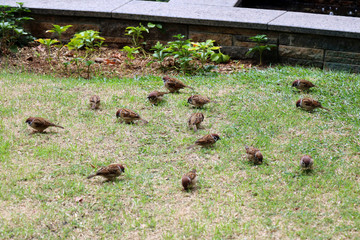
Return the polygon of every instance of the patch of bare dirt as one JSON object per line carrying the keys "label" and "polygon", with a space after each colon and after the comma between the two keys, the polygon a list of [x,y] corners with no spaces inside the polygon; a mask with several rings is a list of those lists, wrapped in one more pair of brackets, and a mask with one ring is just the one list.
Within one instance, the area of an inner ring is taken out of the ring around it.
{"label": "patch of bare dirt", "polygon": [[[103,47],[90,53],[86,59],[95,62],[88,67],[84,60],[77,64],[76,58],[87,55],[86,50],[74,51],[70,51],[64,47],[59,50],[55,47],[51,48],[50,55],[45,46],[33,43],[32,46],[21,48],[18,53],[7,56],[0,59],[0,66],[3,68],[12,68],[23,71],[32,72],[39,74],[50,74],[59,77],[74,77],[91,78],[95,76],[112,77],[128,77],[141,76],[151,74],[156,75],[165,73],[174,75],[179,72],[174,67],[174,59],[168,57],[161,63],[155,61],[148,52],[146,56],[138,53],[133,60],[129,59],[126,54],[118,49]],[[232,60],[227,63],[217,64],[209,62],[207,65],[216,65],[216,67],[210,71],[221,73],[231,73],[241,71],[252,67],[252,63],[249,61]],[[191,63],[195,66],[200,66],[199,62],[195,61]],[[195,74],[199,71],[192,71]]]}

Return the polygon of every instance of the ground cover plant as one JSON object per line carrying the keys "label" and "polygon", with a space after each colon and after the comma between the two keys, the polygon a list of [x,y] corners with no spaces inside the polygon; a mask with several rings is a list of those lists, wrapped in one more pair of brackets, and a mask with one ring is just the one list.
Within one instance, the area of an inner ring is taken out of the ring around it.
{"label": "ground cover plant", "polygon": [[[249,69],[233,74],[215,74],[207,76],[176,76],[196,90],[185,89],[179,94],[168,94],[158,106],[152,106],[145,97],[153,90],[165,90],[160,76],[149,75],[118,78],[57,78],[52,76],[6,71],[0,72],[0,166],[0,239],[64,238],[85,239],[262,239],[356,239],[359,235],[359,192],[360,170],[359,157],[360,97],[358,93],[360,79],[359,75],[304,68],[280,66],[261,70]],[[101,178],[86,179],[94,170],[91,166],[104,166],[112,163],[125,164],[125,175],[112,182],[103,182]],[[25,121],[28,116],[41,116],[62,126],[66,129],[49,129],[47,134],[32,134]],[[139,113],[149,124],[123,124],[116,121],[115,112],[120,107],[130,108]],[[332,111],[319,109],[310,114],[295,107],[296,99],[310,95]],[[206,133],[218,133],[221,138],[213,149],[185,149]],[[194,168],[196,168],[200,180],[197,188],[192,191],[183,191],[180,182],[182,175]],[[244,144],[257,146],[264,154],[264,164],[255,166],[246,160]],[[187,98],[195,93],[205,95],[217,101],[198,110],[187,105]],[[187,120],[192,112],[201,112],[205,115],[204,128],[195,132],[187,128]],[[319,86],[308,92],[300,93],[290,85],[297,78],[306,78]],[[315,160],[313,171],[301,172],[299,165],[300,156],[310,154]],[[95,111],[89,108],[89,97],[94,94],[101,96],[101,110]]]}

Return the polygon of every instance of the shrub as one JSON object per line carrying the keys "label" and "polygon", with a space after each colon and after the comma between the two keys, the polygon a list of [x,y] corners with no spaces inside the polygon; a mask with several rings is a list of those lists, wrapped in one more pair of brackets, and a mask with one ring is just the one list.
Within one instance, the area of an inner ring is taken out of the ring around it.
{"label": "shrub", "polygon": [[5,54],[12,52],[17,52],[18,47],[22,47],[26,45],[30,42],[34,40],[33,36],[24,30],[23,26],[26,21],[33,20],[31,17],[21,16],[25,13],[31,11],[27,8],[23,7],[23,3],[18,3],[18,7],[12,7],[5,5],[0,5],[0,53]]}

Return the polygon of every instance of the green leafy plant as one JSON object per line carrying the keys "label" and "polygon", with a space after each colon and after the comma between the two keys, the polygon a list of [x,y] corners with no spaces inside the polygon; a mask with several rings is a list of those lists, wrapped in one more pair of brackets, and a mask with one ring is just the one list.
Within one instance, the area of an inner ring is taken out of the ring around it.
{"label": "green leafy plant", "polygon": [[164,68],[163,63],[166,57],[170,56],[171,53],[169,51],[171,50],[164,45],[159,42],[158,42],[150,49],[154,51],[153,55],[152,56],[155,60],[157,62],[160,64],[161,68]]}
{"label": "green leafy plant", "polygon": [[154,24],[149,22],[146,27],[141,24],[143,23],[139,23],[139,26],[134,27],[132,26],[127,27],[125,31],[125,35],[131,36],[131,39],[133,47],[138,48],[142,51],[144,55],[146,54],[142,47],[141,46],[145,44],[146,44],[146,42],[142,42],[142,39],[144,39],[143,33],[149,33],[149,29],[157,27],[157,28],[162,29],[162,25],[160,24]]}
{"label": "green leafy plant", "polygon": [[[70,62],[76,66],[79,77],[81,74],[81,66],[83,62],[87,68],[87,76],[89,79],[90,75],[90,69],[91,65],[95,63],[94,61],[90,60],[91,55],[95,50],[100,48],[103,45],[105,38],[104,38],[100,36],[98,31],[91,30],[87,30],[76,34],[74,36],[67,45],[66,45],[69,50],[75,50],[75,56]],[[85,56],[81,53],[80,49],[85,49]]]}
{"label": "green leafy plant", "polygon": [[99,32],[97,31],[91,30],[87,30],[76,34],[75,35],[70,41],[67,45],[68,49],[71,50],[75,49],[76,50],[83,49],[81,48],[89,49],[93,50],[93,49],[101,47],[105,39],[104,37],[99,36]]}
{"label": "green leafy plant", "polygon": [[249,55],[250,53],[257,52],[259,53],[260,63],[258,64],[262,65],[263,63],[263,53],[265,50],[270,51],[272,47],[273,48],[277,46],[273,45],[266,44],[268,41],[268,37],[265,35],[257,35],[253,37],[250,37],[250,41],[251,40],[256,43],[256,44],[257,45],[252,48],[250,48],[246,55]]}
{"label": "green leafy plant", "polygon": [[[189,72],[196,71],[202,69],[202,71],[210,71],[213,67],[204,66],[207,61],[212,61],[218,63],[226,62],[230,60],[230,56],[223,54],[220,50],[220,46],[214,46],[214,40],[208,40],[204,42],[191,42],[191,39],[185,39],[185,35],[179,34],[174,36],[173,37],[177,40],[168,42],[168,44],[164,45],[159,42],[151,48],[154,52],[152,56],[159,63],[161,67],[165,67],[162,64],[166,57],[172,57],[174,60],[174,68],[179,70],[183,72]],[[201,64],[197,68],[193,62],[195,60],[199,60]]]}
{"label": "green leafy plant", "polygon": [[45,31],[47,32],[56,33],[58,35],[59,39],[59,43],[58,45],[54,45],[58,48],[57,54],[56,52],[57,60],[60,61],[60,51],[63,47],[62,34],[68,30],[72,25],[61,26],[57,25],[53,25],[53,28],[49,30]]}
{"label": "green leafy plant", "polygon": [[24,46],[35,39],[33,36],[24,30],[23,26],[26,21],[33,20],[33,18],[22,16],[24,12],[26,13],[31,11],[27,8],[23,7],[23,3],[16,3],[19,5],[16,7],[11,7],[7,5],[0,5],[0,53],[4,54],[8,54],[10,52],[17,52],[18,47]]}
{"label": "green leafy plant", "polygon": [[91,60],[87,60],[86,62],[85,60],[85,64],[87,68],[87,79],[90,79],[90,74],[91,70],[90,72],[91,68],[90,69],[91,65],[93,65],[95,62]]}
{"label": "green leafy plant", "polygon": [[168,42],[169,47],[168,48],[173,57],[174,57],[176,65],[175,66],[183,72],[191,71],[193,67],[191,64],[192,59],[193,61],[193,57],[192,48],[191,39],[185,39],[184,40],[185,36],[181,34],[179,34],[172,37],[177,38],[177,40]]}
{"label": "green leafy plant", "polygon": [[139,53],[139,50],[137,50],[141,47],[133,47],[125,46],[120,50],[125,52],[127,53],[127,57],[132,60],[135,59],[134,53],[135,54]]}
{"label": "green leafy plant", "polygon": [[62,42],[62,34],[68,30],[71,26],[72,28],[72,25],[61,26],[57,25],[53,25],[53,28],[49,30],[48,30],[45,32],[56,33],[58,35],[59,41],[62,47],[63,40]]}
{"label": "green leafy plant", "polygon": [[210,59],[212,61],[218,63],[226,62],[230,60],[230,56],[223,54],[220,50],[221,46],[214,46],[214,40],[208,40],[204,42],[195,43],[191,43],[193,44],[193,50],[195,50],[195,56],[199,59],[201,63],[201,67],[203,67],[206,62]]}
{"label": "green leafy plant", "polygon": [[59,43],[59,41],[55,39],[37,39],[39,40],[35,40],[37,41],[41,44],[45,46],[46,46],[48,54],[47,61],[50,63],[52,59],[51,56],[51,46],[57,43]]}
{"label": "green leafy plant", "polygon": [[229,62],[230,58],[230,56],[222,53],[219,48],[219,52],[218,53],[214,52],[210,57],[211,61],[215,62],[216,63],[224,63]]}

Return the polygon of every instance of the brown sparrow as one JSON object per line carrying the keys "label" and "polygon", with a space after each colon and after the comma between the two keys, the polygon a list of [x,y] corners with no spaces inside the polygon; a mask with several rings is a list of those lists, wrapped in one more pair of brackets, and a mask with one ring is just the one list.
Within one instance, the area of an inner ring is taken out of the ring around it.
{"label": "brown sparrow", "polygon": [[204,115],[202,113],[198,112],[199,113],[193,113],[190,117],[188,121],[189,128],[191,129],[191,128],[196,132],[198,128],[201,128],[200,124],[202,123],[204,119]]}
{"label": "brown sparrow", "polygon": [[164,85],[169,91],[170,93],[179,92],[179,90],[184,88],[186,87],[192,89],[194,89],[191,87],[186,85],[182,82],[179,80],[175,78],[170,78],[169,76],[165,76],[164,78],[163,76]]}
{"label": "brown sparrow", "polygon": [[206,104],[213,101],[210,100],[210,99],[204,96],[198,95],[192,95],[192,96],[188,98],[188,103],[196,107],[201,107]]}
{"label": "brown sparrow", "polygon": [[155,105],[159,103],[163,98],[164,95],[167,94],[168,94],[168,92],[164,92],[155,91],[151,92],[148,96],[149,97],[147,97],[151,104]]}
{"label": "brown sparrow", "polygon": [[296,107],[300,107],[308,111],[312,111],[317,108],[322,108],[326,110],[330,111],[330,110],[322,106],[321,103],[313,99],[309,98],[300,98],[296,103]]}
{"label": "brown sparrow", "polygon": [[263,156],[259,149],[254,147],[245,146],[246,151],[248,160],[251,162],[252,162],[257,165],[260,164],[262,164],[263,160]]}
{"label": "brown sparrow", "polygon": [[140,120],[147,124],[148,122],[140,117],[140,115],[129,109],[124,108],[120,108],[116,113],[116,117],[119,118],[120,118],[126,122],[127,124],[132,123],[133,123],[134,120]]}
{"label": "brown sparrow", "polygon": [[187,148],[188,149],[192,148],[196,146],[209,147],[214,145],[220,138],[218,134],[208,134],[204,136],[196,141],[195,140],[195,144],[192,145]]}
{"label": "brown sparrow", "polygon": [[100,103],[100,97],[96,95],[94,95],[90,97],[90,105],[91,109],[95,109],[93,110],[99,109]]}
{"label": "brown sparrow", "polygon": [[193,188],[196,184],[197,180],[197,176],[196,171],[194,168],[193,170],[189,172],[182,177],[182,185],[185,191],[186,190]]}
{"label": "brown sparrow", "polygon": [[60,126],[50,122],[47,120],[43,118],[39,117],[29,117],[26,121],[27,125],[28,124],[38,132],[41,133],[46,129],[51,126],[60,128],[64,129],[64,127]]}
{"label": "brown sparrow", "polygon": [[302,91],[308,90],[313,87],[316,87],[313,83],[307,80],[303,79],[297,79],[299,80],[295,80],[292,84],[292,87],[294,87]]}
{"label": "brown sparrow", "polygon": [[303,170],[307,170],[312,168],[314,161],[311,157],[312,156],[307,155],[304,155],[302,158],[301,156],[300,165],[301,166]]}
{"label": "brown sparrow", "polygon": [[92,178],[96,176],[101,176],[107,179],[107,181],[111,181],[116,179],[115,178],[119,176],[126,171],[123,165],[119,164],[111,164],[106,167],[102,167],[94,174],[89,175],[87,178],[88,179]]}

